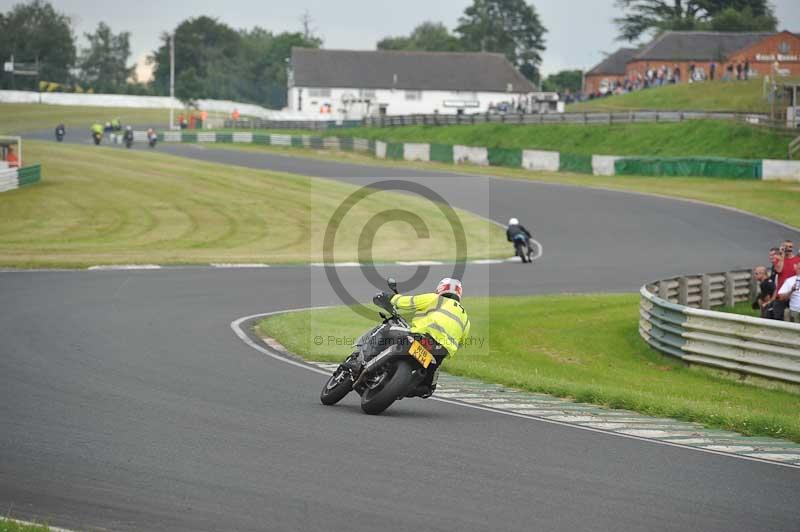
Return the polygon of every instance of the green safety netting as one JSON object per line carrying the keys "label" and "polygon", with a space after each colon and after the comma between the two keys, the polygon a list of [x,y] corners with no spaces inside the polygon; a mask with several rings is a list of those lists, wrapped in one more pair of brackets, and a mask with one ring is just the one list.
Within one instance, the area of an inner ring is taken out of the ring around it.
{"label": "green safety netting", "polygon": [[339,144],[340,150],[345,151],[353,151],[353,138],[349,137],[342,137],[344,138],[339,138]]}
{"label": "green safety netting", "polygon": [[429,157],[431,161],[446,163],[454,163],[453,154],[453,146],[445,144],[430,144],[430,153]]}
{"label": "green safety netting", "polygon": [[403,159],[404,155],[404,147],[403,143],[398,143],[388,142],[386,149],[386,159]]}
{"label": "green safety netting", "polygon": [[588,155],[565,153],[560,153],[559,170],[568,172],[592,174],[593,173],[592,160],[592,156]]}
{"label": "green safety netting", "polygon": [[488,148],[488,161],[491,166],[500,166],[518,168],[522,167],[522,151],[518,149],[494,148]]}
{"label": "green safety netting", "polygon": [[716,157],[697,157],[675,158],[645,157],[626,157],[615,161],[615,174],[620,175],[666,176],[689,176],[716,177],[738,179],[760,179],[762,175],[762,162],[758,160],[737,159]]}
{"label": "green safety netting", "polygon": [[18,181],[18,186],[23,186],[35,183],[41,180],[41,165],[33,165],[21,168],[17,171]]}

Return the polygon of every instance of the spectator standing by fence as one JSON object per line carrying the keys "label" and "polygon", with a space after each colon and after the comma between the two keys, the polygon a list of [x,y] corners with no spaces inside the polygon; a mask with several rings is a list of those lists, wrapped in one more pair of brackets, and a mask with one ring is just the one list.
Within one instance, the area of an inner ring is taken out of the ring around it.
{"label": "spectator standing by fence", "polygon": [[779,289],[777,294],[778,300],[786,305],[788,304],[790,319],[791,322],[800,323],[800,261],[793,263],[794,275],[786,279]]}
{"label": "spectator standing by fence", "polygon": [[[793,242],[786,239],[779,249],[778,257],[780,261],[774,266],[778,274],[776,282],[776,290],[782,290],[787,280],[796,275],[795,268],[796,264],[800,263],[800,257],[794,255],[793,250]],[[784,298],[776,297],[774,308],[775,319],[782,320],[784,319],[785,310],[788,305],[788,298]],[[779,291],[776,295],[778,297]]]}
{"label": "spectator standing by fence", "polygon": [[760,311],[760,318],[772,319],[773,304],[775,292],[775,283],[771,280],[767,268],[763,266],[758,266],[753,271],[753,278],[758,283],[759,291],[757,298],[752,304],[752,309]]}

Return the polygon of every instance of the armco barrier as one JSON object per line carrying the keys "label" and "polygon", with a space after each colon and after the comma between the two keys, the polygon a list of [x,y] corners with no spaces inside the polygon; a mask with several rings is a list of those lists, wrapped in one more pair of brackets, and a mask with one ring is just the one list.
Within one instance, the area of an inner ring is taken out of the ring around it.
{"label": "armco barrier", "polygon": [[781,179],[788,179],[800,181],[800,161],[778,160],[762,160],[762,179],[766,180]]}
{"label": "armco barrier", "polygon": [[487,147],[473,147],[469,146],[455,145],[453,148],[453,158],[455,163],[460,164],[473,164],[481,166],[488,166],[489,164]]}
{"label": "armco barrier", "polygon": [[641,337],[654,349],[690,363],[704,365],[742,373],[800,384],[800,324],[751,317],[708,310],[712,306],[728,305],[749,300],[754,290],[749,271],[734,271],[725,273],[678,277],[646,285],[641,288],[639,330]]}
{"label": "armco barrier", "polygon": [[430,161],[430,144],[412,143],[404,143],[403,148],[403,158],[408,161],[422,161],[426,162]]}
{"label": "armco barrier", "polygon": [[560,166],[560,156],[559,152],[535,150],[523,150],[522,155],[522,167],[529,170],[538,171],[551,171],[555,172],[559,170]]}
{"label": "armco barrier", "polygon": [[[388,142],[346,137],[278,134],[193,132],[168,131],[158,137],[167,142],[232,142],[362,152],[384,159],[434,162],[522,168],[534,171],[564,171],[601,176],[627,175],[638,176],[697,176],[733,179],[787,179],[800,180],[800,161],[753,160],[711,157],[642,157],[561,153],[553,151],[438,144]],[[139,138],[145,133],[135,132],[135,138]]]}
{"label": "armco barrier", "polygon": [[12,190],[41,181],[41,165],[33,165],[17,169],[0,169],[0,193]]}

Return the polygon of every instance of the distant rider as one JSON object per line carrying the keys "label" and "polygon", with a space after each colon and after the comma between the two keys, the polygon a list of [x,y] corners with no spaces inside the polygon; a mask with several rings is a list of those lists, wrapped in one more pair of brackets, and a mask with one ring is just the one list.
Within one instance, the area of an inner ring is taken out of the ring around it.
{"label": "distant rider", "polygon": [[468,338],[470,330],[470,322],[467,314],[461,304],[462,292],[462,282],[456,279],[446,278],[440,281],[434,293],[429,293],[412,296],[394,295],[381,292],[372,299],[377,306],[386,307],[391,304],[399,311],[416,311],[410,323],[411,332],[426,349],[433,354],[437,362],[435,372],[429,372],[426,378],[410,396],[430,397],[435,391],[442,362],[448,355],[453,356]]}
{"label": "distant rider", "polygon": [[123,140],[133,142],[134,138],[134,133],[131,125],[127,125],[124,132],[123,136]]}
{"label": "distant rider", "polygon": [[156,132],[153,128],[148,128],[147,133],[146,133],[148,141],[151,147],[154,147],[158,136]]}
{"label": "distant rider", "polygon": [[509,242],[513,242],[515,237],[516,236],[521,234],[525,236],[527,240],[529,249],[533,249],[532,242],[531,244],[532,234],[521,224],[517,218],[511,218],[508,223],[507,232],[507,239]]}
{"label": "distant rider", "polygon": [[65,127],[63,123],[60,123],[55,129],[55,134],[58,139],[62,139],[65,135],[66,132]]}
{"label": "distant rider", "polygon": [[102,138],[102,137],[104,133],[104,127],[100,123],[96,123],[91,126],[90,130],[93,136],[95,136],[98,138]]}

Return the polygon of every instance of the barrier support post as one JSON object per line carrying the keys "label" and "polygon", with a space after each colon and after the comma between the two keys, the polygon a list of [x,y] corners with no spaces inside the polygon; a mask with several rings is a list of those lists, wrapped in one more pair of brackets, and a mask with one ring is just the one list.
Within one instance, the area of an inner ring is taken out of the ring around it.
{"label": "barrier support post", "polygon": [[724,302],[724,306],[729,307],[733,307],[735,303],[735,281],[732,272],[725,272]]}
{"label": "barrier support post", "polygon": [[701,278],[701,308],[706,310],[710,310],[710,290],[711,280],[709,276],[704,274]]}
{"label": "barrier support post", "polygon": [[678,303],[685,306],[688,305],[689,279],[684,276],[679,278]]}
{"label": "barrier support post", "polygon": [[669,290],[668,284],[666,280],[662,280],[658,282],[658,296],[664,300],[668,300]]}

